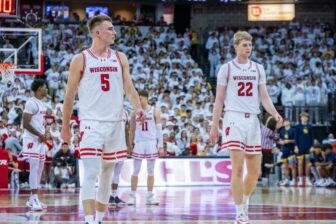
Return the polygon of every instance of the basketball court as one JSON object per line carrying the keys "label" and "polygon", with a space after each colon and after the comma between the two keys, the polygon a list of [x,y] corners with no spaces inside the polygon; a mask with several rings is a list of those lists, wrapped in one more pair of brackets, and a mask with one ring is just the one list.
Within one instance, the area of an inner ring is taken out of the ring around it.
{"label": "basketball court", "polygon": [[[158,206],[145,206],[145,199],[146,189],[142,187],[139,190],[140,199],[136,207],[132,206],[127,206],[119,208],[113,208],[109,207],[104,223],[233,223],[235,215],[235,209],[230,192],[229,186],[211,186],[207,187],[156,187],[157,199],[161,204]],[[336,189],[285,187],[278,187],[266,188],[258,187],[251,200],[250,213],[250,218],[253,223],[257,224],[270,223],[293,223],[300,224],[307,223],[311,224],[316,223],[335,223],[336,217]],[[44,190],[41,196],[41,201],[45,202],[48,206],[47,210],[40,212],[32,212],[24,205],[29,196],[29,192],[25,190],[14,191],[6,190],[0,191],[0,209],[1,213],[0,217],[1,223],[80,223],[84,218],[83,212],[79,199],[79,189],[62,189],[60,190]],[[122,187],[120,190],[120,195],[122,199],[127,200],[129,188]]]}

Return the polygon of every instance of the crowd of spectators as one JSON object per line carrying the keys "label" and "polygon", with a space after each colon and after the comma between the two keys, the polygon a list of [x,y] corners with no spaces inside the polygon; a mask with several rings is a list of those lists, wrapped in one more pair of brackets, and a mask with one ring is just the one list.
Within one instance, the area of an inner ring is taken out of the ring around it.
{"label": "crowd of spectators", "polygon": [[[268,91],[274,104],[285,106],[285,116],[296,123],[299,123],[299,113],[308,109],[310,116],[310,122],[318,125],[323,124],[328,124],[327,116],[325,112],[328,105],[328,94],[336,94],[336,60],[335,55],[336,47],[336,33],[330,25],[321,23],[300,23],[294,21],[282,26],[276,27],[265,27],[261,26],[248,28],[248,32],[253,35],[253,48],[252,59],[264,65],[267,76]],[[233,42],[231,41],[235,30],[229,29],[210,30],[205,46],[208,53],[208,59],[210,66],[210,76],[215,77],[221,65],[235,57]],[[293,106],[296,107],[293,111]]]}
{"label": "crowd of spectators", "polygon": [[[183,34],[177,34],[172,26],[150,27],[146,33],[140,32],[140,28],[133,23],[129,26],[122,26],[119,30],[114,48],[124,52],[128,57],[131,75],[137,90],[146,89],[149,93],[149,103],[162,112],[162,118],[164,143],[167,156],[210,156],[227,155],[227,152],[217,153],[217,149],[220,144],[210,144],[208,134],[210,130],[214,98],[213,87],[207,80],[207,76],[191,55],[196,53],[193,44],[197,44],[194,34],[188,30]],[[335,71],[334,42],[336,37],[329,31],[327,26],[303,25],[291,22],[287,27],[271,30],[261,27],[248,30],[255,38],[253,59],[265,65],[269,84],[268,88],[274,103],[286,106],[301,106],[310,105],[311,98],[318,96],[314,105],[327,105],[326,97],[328,93],[335,91]],[[46,116],[47,146],[47,169],[53,174],[51,180],[48,170],[43,180],[47,187],[51,184],[55,186],[71,186],[75,183],[74,176],[76,169],[74,160],[78,157],[78,150],[80,138],[76,101],[74,107],[74,113],[72,117],[72,138],[70,146],[62,144],[60,137],[60,129],[62,122],[62,103],[64,98],[70,60],[76,54],[90,46],[90,38],[85,23],[65,24],[59,24],[47,21],[39,25],[43,30],[43,49],[46,71],[43,77],[48,81],[49,94],[45,101],[48,108]],[[32,93],[29,89],[34,77],[30,75],[15,76],[14,82],[7,85],[0,83],[0,116],[0,134],[4,143],[10,145],[11,154],[18,155],[21,149],[20,145],[22,132],[21,121],[23,108],[25,103]],[[225,30],[225,32],[212,31],[206,45],[211,60],[212,54],[216,54],[218,59],[215,63],[211,62],[210,76],[214,76],[217,72],[220,64],[226,62],[234,57],[234,50],[230,41],[234,30]],[[130,112],[130,105],[126,100],[124,109]],[[286,111],[286,116],[290,118],[291,112]],[[319,121],[318,115],[315,121]]]}

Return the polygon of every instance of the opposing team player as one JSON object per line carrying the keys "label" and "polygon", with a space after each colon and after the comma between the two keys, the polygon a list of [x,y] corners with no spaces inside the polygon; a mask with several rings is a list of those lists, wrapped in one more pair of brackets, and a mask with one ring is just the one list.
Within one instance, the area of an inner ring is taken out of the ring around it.
{"label": "opposing team player", "polygon": [[[266,87],[266,76],[263,66],[249,59],[252,49],[252,36],[246,32],[240,31],[235,34],[233,39],[235,50],[237,55],[235,59],[221,66],[217,79],[217,89],[210,136],[212,142],[217,142],[218,134],[219,121],[224,105],[223,132],[223,141],[222,150],[230,150],[230,154],[232,167],[231,188],[236,208],[236,223],[249,223],[248,216],[248,209],[249,199],[256,185],[260,173],[261,151],[261,141],[260,124],[257,116],[260,112],[260,101],[267,112],[273,116],[277,122],[279,128],[282,122],[282,118],[276,110],[268,94]],[[245,178],[243,178],[243,166],[245,160],[247,169]]]}
{"label": "opposing team player", "polygon": [[[126,205],[126,202],[125,202],[118,197],[118,188],[120,177],[121,172],[124,162],[125,161],[119,161],[115,164],[115,168],[114,170],[112,179],[112,183],[111,188],[112,186],[112,192],[109,200],[109,204],[113,207],[121,207]],[[128,136],[129,130],[129,115],[126,109],[124,109],[123,115],[123,119],[122,119],[125,124],[125,133],[127,149],[129,152],[130,148],[129,135]]]}
{"label": "opposing team player", "polygon": [[[124,93],[128,97],[140,120],[144,119],[138,94],[133,85],[129,72],[129,66],[128,61],[124,53],[112,50],[109,46],[114,43],[116,33],[110,17],[102,15],[94,17],[88,21],[88,28],[92,37],[92,43],[91,47],[76,55],[72,60],[70,66],[66,93],[63,108],[63,123],[61,135],[63,140],[70,143],[70,123],[69,123],[74,101],[77,91],[79,100],[78,104],[79,108],[80,128],[82,135],[82,139],[80,143],[80,154],[83,162],[84,170],[84,179],[80,194],[84,210],[86,223],[102,222],[105,210],[108,204],[111,188],[112,174],[115,162],[125,159],[127,156],[127,149],[125,141],[124,124],[122,120]],[[95,184],[99,174],[99,186],[96,195],[95,188]],[[96,207],[96,216],[94,221],[94,215]]]}
{"label": "opposing team player", "polygon": [[140,97],[141,105],[146,114],[146,122],[141,122],[137,120],[134,114],[131,115],[130,130],[130,142],[133,143],[134,147],[132,147],[133,167],[133,173],[131,179],[131,192],[129,196],[129,205],[136,205],[136,192],[138,181],[138,177],[141,167],[142,160],[145,159],[147,160],[147,189],[148,191],[146,201],[146,205],[158,205],[158,202],[156,202],[153,192],[154,178],[154,173],[155,159],[163,154],[163,138],[162,131],[161,116],[160,112],[148,104],[148,92],[143,90],[139,92]]}
{"label": "opposing team player", "polygon": [[47,90],[45,81],[41,79],[37,79],[31,84],[31,89],[34,93],[34,97],[31,98],[26,102],[25,107],[23,114],[23,126],[24,130],[23,139],[23,148],[22,155],[27,158],[30,166],[29,181],[31,192],[29,199],[26,204],[29,207],[33,210],[41,210],[47,206],[39,200],[38,195],[38,188],[40,183],[44,165],[45,157],[45,148],[44,144],[45,140],[45,122],[46,106],[44,105],[43,98],[47,96]]}

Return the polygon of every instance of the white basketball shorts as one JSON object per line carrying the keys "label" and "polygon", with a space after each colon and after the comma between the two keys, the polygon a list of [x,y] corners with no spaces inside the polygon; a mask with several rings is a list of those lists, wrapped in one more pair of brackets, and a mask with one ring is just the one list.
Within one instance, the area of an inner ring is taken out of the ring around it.
{"label": "white basketball shorts", "polygon": [[141,140],[143,141],[139,141],[135,142],[135,145],[132,153],[132,157],[136,159],[155,159],[159,157],[158,149],[157,144],[157,140]]}
{"label": "white basketball shorts", "polygon": [[218,151],[223,150],[241,150],[248,154],[262,154],[261,145],[261,133],[259,120],[257,114],[244,113],[240,112],[226,111],[224,115],[223,124],[222,144]]}
{"label": "white basketball shorts", "polygon": [[33,159],[37,159],[43,161],[45,160],[45,154],[46,156],[45,147],[44,143],[39,142],[38,138],[28,137],[24,137],[23,139],[23,143],[22,154],[24,158],[29,159],[27,158]]}
{"label": "white basketball shorts", "polygon": [[90,120],[82,120],[80,124],[81,141],[80,144],[80,154],[81,158],[92,158],[101,157],[105,161],[110,162],[114,162],[123,160],[127,158],[127,150],[125,138],[125,125],[123,121],[109,122],[98,121]]}

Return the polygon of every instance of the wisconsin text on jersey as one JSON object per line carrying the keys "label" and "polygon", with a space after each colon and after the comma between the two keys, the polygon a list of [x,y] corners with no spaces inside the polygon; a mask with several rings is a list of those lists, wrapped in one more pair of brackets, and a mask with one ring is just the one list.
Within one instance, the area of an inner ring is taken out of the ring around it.
{"label": "wisconsin text on jersey", "polygon": [[236,80],[257,80],[257,77],[255,76],[233,76],[233,79]]}
{"label": "wisconsin text on jersey", "polygon": [[118,72],[118,68],[117,67],[113,67],[109,66],[111,67],[96,67],[90,68],[90,73],[103,72]]}

